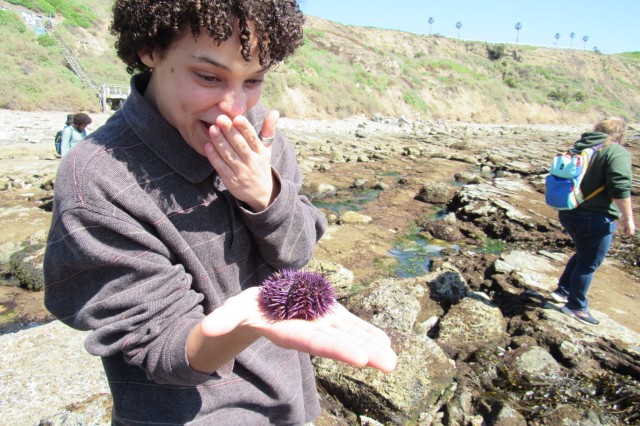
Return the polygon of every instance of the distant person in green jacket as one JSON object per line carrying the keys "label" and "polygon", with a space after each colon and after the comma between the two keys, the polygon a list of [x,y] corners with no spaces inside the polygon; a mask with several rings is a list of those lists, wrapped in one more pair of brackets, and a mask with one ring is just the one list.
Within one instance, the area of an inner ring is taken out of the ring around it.
{"label": "distant person in green jacket", "polygon": [[631,155],[621,144],[626,126],[624,119],[609,116],[597,123],[593,132],[584,133],[575,144],[577,151],[602,145],[593,157],[581,185],[582,192],[586,197],[604,184],[604,190],[581,204],[575,210],[559,210],[559,220],[575,245],[575,253],[568,262],[559,280],[558,287],[551,295],[555,301],[565,304],[562,309],[564,313],[589,324],[596,325],[600,322],[589,313],[587,294],[594,274],[608,252],[618,222],[624,236],[633,236],[636,229],[632,212],[631,195],[632,182]]}
{"label": "distant person in green jacket", "polygon": [[87,136],[87,126],[93,122],[90,116],[84,113],[72,114],[73,120],[71,125],[65,127],[62,134],[61,147],[61,155],[64,156],[70,149]]}

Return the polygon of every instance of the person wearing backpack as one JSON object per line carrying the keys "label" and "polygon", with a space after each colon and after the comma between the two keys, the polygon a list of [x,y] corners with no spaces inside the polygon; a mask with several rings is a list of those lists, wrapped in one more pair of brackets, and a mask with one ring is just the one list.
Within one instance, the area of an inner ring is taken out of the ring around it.
{"label": "person wearing backpack", "polygon": [[597,123],[593,132],[584,133],[575,144],[575,149],[580,151],[602,145],[594,154],[581,184],[582,193],[586,195],[595,193],[602,185],[603,189],[592,197],[588,197],[574,209],[559,210],[559,220],[565,230],[570,236],[575,246],[575,252],[568,262],[559,280],[557,289],[552,292],[551,296],[556,302],[563,303],[562,312],[581,321],[594,325],[600,324],[589,312],[587,294],[594,274],[608,252],[618,222],[624,236],[633,236],[636,229],[633,216],[631,200],[632,175],[630,154],[621,144],[627,123],[622,118],[608,117]]}
{"label": "person wearing backpack", "polygon": [[72,125],[73,123],[74,114],[68,114],[67,117],[66,121],[64,125],[61,129],[57,131],[54,139],[56,154],[61,155],[62,136],[65,130],[66,129]]}
{"label": "person wearing backpack", "polygon": [[86,113],[78,113],[73,115],[73,121],[71,125],[64,128],[62,133],[60,150],[60,154],[63,156],[76,144],[87,136],[86,128],[93,121]]}

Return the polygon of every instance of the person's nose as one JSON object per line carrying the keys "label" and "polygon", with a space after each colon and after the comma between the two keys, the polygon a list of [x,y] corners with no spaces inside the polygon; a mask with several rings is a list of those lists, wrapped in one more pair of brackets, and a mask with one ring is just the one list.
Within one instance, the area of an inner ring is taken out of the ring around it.
{"label": "person's nose", "polygon": [[232,119],[246,112],[247,97],[242,88],[229,88],[223,97],[219,105],[221,110],[224,114],[228,116]]}

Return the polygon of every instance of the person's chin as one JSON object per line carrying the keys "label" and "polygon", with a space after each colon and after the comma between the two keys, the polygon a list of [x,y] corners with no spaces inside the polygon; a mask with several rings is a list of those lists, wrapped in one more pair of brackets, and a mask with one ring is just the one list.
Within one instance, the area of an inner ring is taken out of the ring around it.
{"label": "person's chin", "polygon": [[201,141],[200,140],[193,142],[189,143],[192,149],[193,149],[199,154],[206,157],[206,153],[204,148],[207,142]]}

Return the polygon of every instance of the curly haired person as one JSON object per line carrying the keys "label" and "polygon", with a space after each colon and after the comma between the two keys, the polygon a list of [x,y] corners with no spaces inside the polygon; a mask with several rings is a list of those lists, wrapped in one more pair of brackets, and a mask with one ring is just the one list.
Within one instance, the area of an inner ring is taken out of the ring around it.
{"label": "curly haired person", "polygon": [[[634,235],[636,229],[632,210],[631,197],[632,179],[631,154],[621,145],[627,122],[620,118],[608,117],[597,123],[593,132],[584,133],[574,146],[578,150],[603,146],[595,152],[581,185],[581,189],[584,195],[597,194],[572,210],[559,210],[559,220],[565,230],[570,236],[575,246],[575,252],[568,262],[558,282],[558,288],[551,293],[552,298],[559,303],[564,303],[562,310],[565,314],[592,325],[599,325],[599,320],[592,316],[588,308],[587,294],[595,272],[601,264],[609,250],[618,220],[623,235],[630,236]],[[604,187],[601,192],[596,192],[600,187]]]}
{"label": "curly haired person", "polygon": [[67,123],[71,117],[71,122],[63,130],[61,140],[61,155],[66,155],[71,149],[73,147],[81,141],[87,136],[87,128],[92,122],[90,116],[84,113],[76,113],[67,117]]}
{"label": "curly haired person", "polygon": [[336,359],[360,367],[368,366],[388,373],[395,368],[396,356],[385,333],[336,304],[329,314],[315,321],[270,319],[259,304],[259,285],[276,271],[301,268],[310,260],[316,243],[327,227],[325,218],[300,192],[302,177],[292,146],[277,128],[278,112],[267,110],[260,100],[264,80],[272,67],[287,58],[301,45],[304,19],[295,0],[259,0],[157,1],[115,0],[111,30],[116,37],[116,50],[132,75],[131,94],[120,110],[83,142],[83,150],[73,150],[62,159],[57,176],[53,215],[45,257],[45,302],[48,309],[63,322],[76,329],[91,331],[84,344],[89,352],[101,357],[113,398],[112,424],[119,425],[165,424],[237,425],[302,424],[315,420],[321,411],[309,354]]}

